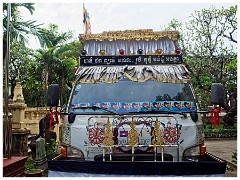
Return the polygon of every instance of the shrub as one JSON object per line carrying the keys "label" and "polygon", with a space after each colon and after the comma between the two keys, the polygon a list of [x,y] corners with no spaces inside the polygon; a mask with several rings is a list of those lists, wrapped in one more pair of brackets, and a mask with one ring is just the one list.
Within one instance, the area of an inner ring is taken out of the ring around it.
{"label": "shrub", "polygon": [[51,159],[55,157],[59,154],[58,151],[56,144],[56,143],[55,139],[51,139],[49,143],[46,143],[46,151],[47,159]]}
{"label": "shrub", "polygon": [[236,150],[232,152],[232,162],[236,164],[237,164],[237,150]]}
{"label": "shrub", "polygon": [[34,160],[31,158],[29,156],[25,163],[24,167],[26,171],[29,171],[33,169],[36,169],[36,166]]}

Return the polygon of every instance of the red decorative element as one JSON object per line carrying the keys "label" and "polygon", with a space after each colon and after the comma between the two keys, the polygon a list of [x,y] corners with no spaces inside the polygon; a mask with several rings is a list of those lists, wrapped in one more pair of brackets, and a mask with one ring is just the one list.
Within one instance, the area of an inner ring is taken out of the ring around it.
{"label": "red decorative element", "polygon": [[175,52],[177,55],[181,54],[181,49],[177,48],[175,51]]}
{"label": "red decorative element", "polygon": [[50,111],[51,115],[50,113],[50,130],[52,128],[52,124],[55,119],[57,125],[58,123],[59,125],[59,119],[58,117],[60,114],[61,113],[57,111],[57,108],[56,111]]}
{"label": "red decorative element", "polygon": [[120,55],[124,55],[124,53],[125,53],[123,49],[120,49],[119,51]]}
{"label": "red decorative element", "polygon": [[53,115],[55,113],[51,112],[50,117],[50,130],[52,127]]}
{"label": "red decorative element", "polygon": [[[173,144],[177,142],[177,137],[179,140],[181,132],[181,128],[179,127],[177,127],[178,129],[179,130],[175,129],[177,128],[170,125],[172,124],[169,122],[167,123],[167,127],[164,128],[163,134],[163,138],[168,142]],[[177,130],[178,131],[178,135],[177,132]]]}
{"label": "red decorative element", "polygon": [[59,124],[59,120],[58,117],[60,114],[61,113],[57,111],[57,106],[55,111],[54,113],[53,111],[56,122],[56,124]]}
{"label": "red decorative element", "polygon": [[90,128],[89,131],[89,140],[92,144],[96,145],[102,143],[104,139],[103,133],[104,129],[102,128]]}
{"label": "red decorative element", "polygon": [[210,110],[210,122],[213,123],[216,128],[218,128],[220,124],[220,118],[219,113],[220,113],[222,109],[223,108],[219,107],[214,108],[216,109]]}

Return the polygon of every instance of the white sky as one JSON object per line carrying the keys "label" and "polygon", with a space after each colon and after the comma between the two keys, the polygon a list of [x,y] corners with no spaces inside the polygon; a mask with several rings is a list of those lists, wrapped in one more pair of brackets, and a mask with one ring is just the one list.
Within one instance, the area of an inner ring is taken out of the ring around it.
{"label": "white sky", "polygon": [[[186,1],[178,1],[181,3],[174,3],[174,1],[169,0],[163,2],[170,2],[168,3],[161,3],[161,1],[143,0],[145,1],[136,1],[139,3],[134,3],[134,1],[130,0],[129,1],[123,0],[121,2],[111,3],[113,1],[93,1],[89,0],[84,3],[90,17],[91,27],[92,33],[100,33],[104,31],[135,29],[152,29],[158,32],[165,25],[167,25],[173,18],[177,19],[181,22],[187,22],[191,14],[204,8],[209,9],[212,5],[217,8],[227,8],[235,4],[234,1],[227,1],[231,3],[217,3],[217,1],[203,1],[196,3],[190,3]],[[53,3],[46,3],[50,1],[36,1],[34,14],[32,15],[26,11],[22,11],[22,13],[24,20],[36,20],[38,24],[44,23],[43,27],[47,27],[50,23],[57,24],[60,32],[72,31],[74,34],[74,39],[77,39],[79,34],[83,33],[83,1],[73,1],[71,0],[67,1],[65,0],[57,4],[55,0]],[[40,47],[35,43],[38,42],[31,37],[30,43],[30,47],[34,49]],[[132,3],[125,3],[130,2]]]}

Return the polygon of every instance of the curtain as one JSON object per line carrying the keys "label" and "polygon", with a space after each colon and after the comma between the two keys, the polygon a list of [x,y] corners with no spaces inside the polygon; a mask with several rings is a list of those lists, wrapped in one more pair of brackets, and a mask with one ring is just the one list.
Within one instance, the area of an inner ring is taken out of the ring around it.
{"label": "curtain", "polygon": [[184,83],[189,82],[190,79],[189,72],[185,66],[181,64],[179,65],[173,65],[151,66],[96,66],[80,67],[75,77],[75,82],[88,83],[96,83],[100,82],[113,83],[118,82],[121,77],[126,77],[133,81],[140,82],[144,82],[150,79],[161,82],[180,83]]}
{"label": "curtain", "polygon": [[87,54],[89,54],[93,56],[95,55],[99,55],[99,51],[101,50],[105,50],[106,51],[106,55],[118,55],[120,49],[124,49],[125,50],[125,54],[131,55],[133,54],[137,54],[137,50],[139,49],[143,49],[144,53],[143,54],[154,54],[156,49],[162,49],[164,53],[169,54],[173,52],[174,52],[175,48],[174,41],[171,40],[167,38],[162,39],[157,41],[153,40],[146,41],[144,40],[138,40],[140,41],[134,40],[122,40],[110,41],[106,40],[100,41],[90,40],[85,42],[84,47],[84,48],[87,52]]}

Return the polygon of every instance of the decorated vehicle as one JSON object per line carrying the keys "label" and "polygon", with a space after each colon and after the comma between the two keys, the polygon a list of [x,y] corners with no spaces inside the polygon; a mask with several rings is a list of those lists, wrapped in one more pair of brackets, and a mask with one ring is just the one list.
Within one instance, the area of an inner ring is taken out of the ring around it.
{"label": "decorated vehicle", "polygon": [[[180,34],[176,31],[166,31],[156,32],[148,30],[135,30],[104,32],[100,34],[83,34],[78,37],[85,46],[79,58],[79,66],[73,81],[73,88],[66,108],[61,112],[62,120],[61,133],[62,159],[49,161],[49,176],[63,176],[63,172],[68,176],[108,176],[141,175],[145,176],[180,175],[221,176],[225,174],[226,161],[207,153],[204,144],[204,136],[203,125],[191,84],[189,71],[185,66],[180,48],[176,46]],[[49,85],[48,98],[48,105],[57,106],[59,102],[58,93],[58,85]],[[222,86],[217,83],[212,86],[213,94],[212,100],[214,105],[221,104],[223,93]]]}

